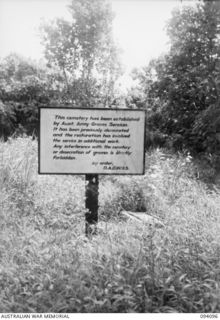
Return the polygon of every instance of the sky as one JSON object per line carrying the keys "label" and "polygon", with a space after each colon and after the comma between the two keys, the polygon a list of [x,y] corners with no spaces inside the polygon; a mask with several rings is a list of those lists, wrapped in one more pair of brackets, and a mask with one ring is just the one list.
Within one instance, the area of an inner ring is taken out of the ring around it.
{"label": "sky", "polygon": [[[121,49],[121,60],[124,66],[125,74],[124,79],[129,87],[129,74],[134,67],[140,67],[148,64],[151,59],[157,57],[168,50],[168,38],[165,31],[165,27],[166,23],[171,16],[171,13],[174,8],[183,4],[180,0],[112,0],[112,6],[115,13],[115,18],[113,24],[113,31],[115,40]],[[16,52],[26,57],[38,60],[43,57],[43,46],[41,46],[38,28],[42,19],[48,20],[57,17],[62,17],[69,18],[69,14],[66,5],[70,2],[67,0],[0,0],[0,59],[11,52]]]}

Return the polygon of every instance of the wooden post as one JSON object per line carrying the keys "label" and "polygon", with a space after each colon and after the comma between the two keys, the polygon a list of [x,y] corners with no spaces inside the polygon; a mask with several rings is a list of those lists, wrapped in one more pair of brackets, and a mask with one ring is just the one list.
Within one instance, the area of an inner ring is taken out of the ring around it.
{"label": "wooden post", "polygon": [[86,236],[97,234],[98,213],[98,187],[99,183],[97,174],[86,174],[86,207],[87,211],[85,215],[85,232]]}

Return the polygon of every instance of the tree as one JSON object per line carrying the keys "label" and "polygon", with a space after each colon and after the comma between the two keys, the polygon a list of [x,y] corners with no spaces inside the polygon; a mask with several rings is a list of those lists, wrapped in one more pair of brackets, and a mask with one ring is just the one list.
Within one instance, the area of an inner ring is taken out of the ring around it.
{"label": "tree", "polygon": [[[146,94],[145,99],[146,106],[151,110],[151,120],[153,121],[156,115],[160,114],[160,121],[157,125],[160,130],[174,137],[177,136],[179,142],[182,141],[182,144],[197,151],[206,151],[208,142],[205,136],[209,134],[209,128],[201,125],[207,118],[207,110],[212,113],[216,110],[215,115],[220,117],[219,107],[220,80],[219,82],[220,66],[220,59],[219,55],[220,49],[220,7],[218,1],[203,1],[194,6],[183,7],[183,9],[174,11],[172,17],[167,26],[167,31],[170,38],[171,44],[170,50],[168,54],[156,60],[152,61],[144,75],[139,76],[143,90]],[[215,148],[218,142],[213,136]],[[218,130],[216,126],[214,130]]]}
{"label": "tree", "polygon": [[0,62],[0,125],[1,127],[0,136],[6,138],[10,135],[17,133],[23,133],[32,134],[37,132],[38,126],[38,107],[52,105],[54,101],[58,101],[62,95],[62,77],[56,72],[50,73],[44,66],[40,66],[32,61],[24,58],[16,54],[10,54]]}
{"label": "tree", "polygon": [[74,0],[68,7],[71,14],[71,21],[67,21],[63,19],[57,19],[49,24],[45,24],[41,27],[43,43],[45,47],[45,55],[49,66],[58,66],[62,71],[65,81],[65,85],[69,100],[69,102],[75,105],[90,107],[100,104],[105,107],[110,104],[114,97],[114,89],[115,81],[119,75],[120,71],[120,65],[118,61],[118,50],[113,41],[112,32],[112,25],[113,15],[109,3],[102,0]]}

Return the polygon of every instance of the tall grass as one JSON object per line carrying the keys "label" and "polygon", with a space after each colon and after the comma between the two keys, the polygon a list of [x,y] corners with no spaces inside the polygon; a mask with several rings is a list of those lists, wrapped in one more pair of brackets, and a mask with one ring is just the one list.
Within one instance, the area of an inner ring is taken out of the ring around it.
{"label": "tall grass", "polygon": [[[84,192],[85,184],[83,176],[37,176],[37,143],[28,138],[19,138],[0,143],[0,229],[0,312],[200,312],[220,312],[220,196],[218,189],[211,191],[202,183],[196,179],[195,168],[189,156],[169,154],[162,150],[151,151],[146,156],[146,174],[140,177],[120,177],[106,176],[100,178],[100,219],[97,237],[88,240],[84,235]],[[160,229],[134,221],[124,221],[120,215],[121,210],[144,211],[162,220],[166,227]]]}

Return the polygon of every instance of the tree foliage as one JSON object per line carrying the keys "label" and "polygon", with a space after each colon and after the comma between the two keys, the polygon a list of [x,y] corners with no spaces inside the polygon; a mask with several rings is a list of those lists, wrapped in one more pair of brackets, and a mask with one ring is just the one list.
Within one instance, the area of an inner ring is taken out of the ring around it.
{"label": "tree foliage", "polygon": [[[170,52],[159,59],[151,61],[148,67],[141,71],[137,76],[139,80],[141,89],[144,94],[144,98],[141,103],[147,108],[149,115],[149,122],[150,126],[172,136],[179,146],[186,146],[197,151],[206,151],[215,152],[219,143],[216,132],[220,131],[220,59],[219,55],[220,49],[220,7],[218,2],[210,2],[205,1],[197,4],[197,6],[190,6],[175,10],[167,26],[167,30],[170,40]],[[207,116],[210,120],[207,124]],[[210,146],[210,139],[212,142]]]}
{"label": "tree foliage", "polygon": [[118,50],[113,41],[112,30],[112,24],[113,16],[111,8],[108,2],[101,0],[74,0],[69,6],[71,17],[70,21],[63,19],[57,19],[49,24],[47,23],[41,26],[43,43],[45,47],[45,55],[49,66],[53,67],[55,65],[59,67],[63,74],[65,81],[65,85],[68,96],[69,103],[79,106],[90,107],[97,105],[105,106],[109,105],[114,98],[114,90],[115,82],[120,72],[120,65],[118,59]]}
{"label": "tree foliage", "polygon": [[1,130],[0,135],[7,139],[8,135],[22,133],[32,134],[37,132],[38,124],[38,107],[43,106],[47,106],[62,98],[62,77],[56,72],[50,73],[44,66],[40,66],[35,63],[16,54],[11,54],[0,62],[0,122]]}

